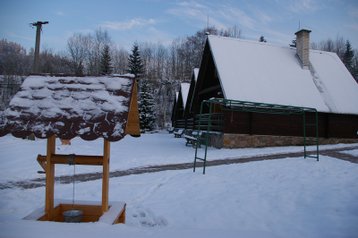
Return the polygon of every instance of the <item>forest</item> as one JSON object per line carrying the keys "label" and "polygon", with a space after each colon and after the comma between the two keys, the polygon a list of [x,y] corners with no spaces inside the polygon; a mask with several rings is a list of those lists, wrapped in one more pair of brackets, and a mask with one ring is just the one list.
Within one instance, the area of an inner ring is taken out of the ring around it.
{"label": "forest", "polygon": [[[107,31],[98,29],[91,33],[74,33],[67,41],[67,48],[65,52],[58,53],[48,48],[41,49],[40,58],[40,72],[52,74],[74,74],[78,76],[88,75],[95,76],[106,74],[121,74],[130,73],[133,69],[131,58],[135,54],[140,68],[135,72],[145,91],[144,95],[149,95],[149,101],[153,104],[150,110],[154,121],[148,129],[164,128],[170,120],[175,93],[178,89],[181,82],[190,82],[193,69],[199,67],[206,35],[211,34],[239,38],[243,38],[241,30],[234,26],[226,29],[218,29],[214,27],[205,28],[190,36],[181,37],[173,40],[171,44],[165,45],[160,42],[133,42],[133,48],[129,51],[114,43]],[[0,74],[3,78],[7,78],[7,85],[12,80],[18,80],[14,76],[26,76],[32,72],[34,49],[27,52],[25,48],[17,43],[2,39],[0,43]],[[358,83],[358,50],[353,48],[348,40],[338,36],[335,40],[329,39],[324,41],[311,43],[311,48],[325,51],[336,52]],[[257,41],[270,43],[262,35]],[[5,84],[3,79],[1,87]],[[14,86],[18,83],[14,81]],[[6,100],[2,97],[2,101]]]}

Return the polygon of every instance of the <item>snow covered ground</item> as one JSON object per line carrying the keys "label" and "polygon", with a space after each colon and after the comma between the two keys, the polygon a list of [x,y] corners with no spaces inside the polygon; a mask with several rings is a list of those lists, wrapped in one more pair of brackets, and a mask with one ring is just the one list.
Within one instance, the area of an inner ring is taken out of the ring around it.
{"label": "snow covered ground", "polygon": [[[196,174],[190,169],[127,176],[110,179],[110,201],[125,201],[127,205],[127,219],[124,225],[109,225],[101,223],[71,224],[21,220],[27,215],[44,204],[45,187],[23,190],[16,188],[0,190],[0,237],[75,237],[121,237],[358,237],[358,165],[326,156],[321,156],[319,163],[313,159],[293,158],[211,167],[207,168],[207,174],[203,176],[200,169]],[[193,162],[194,150],[190,147],[185,147],[185,141],[164,133],[146,135],[139,138],[127,137],[120,141],[111,144],[111,171],[151,165]],[[45,153],[45,140],[28,141],[6,136],[0,138],[1,176],[0,183],[35,178],[44,176],[36,173],[40,168],[36,161],[36,155]],[[280,147],[276,148],[246,149],[210,149],[208,159],[219,159],[286,152],[302,151],[302,147]],[[57,152],[62,153],[93,154],[101,154],[103,144],[101,139],[89,143],[75,138],[70,146],[57,145]],[[76,184],[76,200],[101,201],[101,180]],[[72,185],[55,184],[55,199],[72,199]],[[56,175],[70,175],[73,171],[72,166],[56,166]],[[88,166],[76,166],[76,173],[99,171],[99,168]],[[357,150],[346,150],[345,153],[357,156]],[[343,147],[347,145],[323,146],[323,148]]]}

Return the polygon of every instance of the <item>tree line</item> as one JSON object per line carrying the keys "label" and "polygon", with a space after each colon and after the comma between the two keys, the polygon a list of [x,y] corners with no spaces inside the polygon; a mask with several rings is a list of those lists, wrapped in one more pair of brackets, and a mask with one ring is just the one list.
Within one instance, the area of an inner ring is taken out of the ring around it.
{"label": "tree line", "polygon": [[[62,73],[66,74],[85,75],[122,74],[131,72],[130,58],[135,47],[141,62],[140,76],[141,80],[146,82],[143,87],[153,96],[154,106],[151,110],[156,112],[156,124],[153,128],[158,127],[163,128],[170,119],[170,115],[175,93],[181,82],[189,82],[194,68],[199,67],[207,34],[241,38],[241,31],[235,26],[225,29],[218,29],[214,27],[207,27],[190,36],[177,38],[170,45],[165,45],[159,42],[155,43],[149,42],[134,42],[131,52],[116,45],[112,40],[107,31],[99,29],[87,34],[81,33],[74,33],[67,41],[67,51],[62,53],[56,53],[49,49],[41,49],[40,58],[40,72],[52,74]],[[31,73],[34,55],[33,48],[28,52],[19,44],[2,39],[0,43],[0,75],[27,75]],[[338,36],[336,40],[329,39],[318,43],[312,43],[311,48],[337,53],[358,83],[358,51],[352,48],[350,41]],[[262,35],[258,41],[267,42]]]}

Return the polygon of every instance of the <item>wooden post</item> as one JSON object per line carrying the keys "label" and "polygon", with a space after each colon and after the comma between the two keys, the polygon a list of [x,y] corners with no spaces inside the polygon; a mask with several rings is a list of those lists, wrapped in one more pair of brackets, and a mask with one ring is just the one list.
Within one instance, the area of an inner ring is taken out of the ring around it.
{"label": "wooden post", "polygon": [[51,158],[52,154],[55,154],[56,139],[55,134],[47,139],[47,144],[46,165],[46,186],[45,207],[45,211],[48,217],[47,217],[50,222],[53,218],[54,202],[54,177],[55,173],[54,164],[51,163]]}
{"label": "wooden post", "polygon": [[103,213],[107,211],[108,209],[109,182],[109,170],[110,150],[110,143],[108,140],[104,139],[104,143],[103,160],[103,167],[102,186],[102,211]]}

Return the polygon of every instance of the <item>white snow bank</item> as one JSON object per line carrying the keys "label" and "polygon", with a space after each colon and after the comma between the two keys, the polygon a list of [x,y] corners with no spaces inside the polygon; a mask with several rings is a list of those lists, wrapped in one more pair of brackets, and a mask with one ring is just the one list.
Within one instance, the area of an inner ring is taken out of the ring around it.
{"label": "white snow bank", "polygon": [[[54,237],[86,237],[227,237],[354,237],[358,232],[358,207],[357,203],[358,195],[358,165],[349,162],[322,156],[321,161],[299,158],[264,161],[233,165],[210,167],[210,171],[205,175],[188,170],[172,171],[114,178],[110,179],[110,201],[127,201],[127,223],[123,225],[108,225],[101,223],[73,224],[26,221],[21,219],[37,207],[43,205],[45,188],[26,190],[11,189],[1,190],[0,211],[0,225],[1,237]],[[100,201],[101,180],[76,184],[76,200],[87,200]],[[72,185],[57,185],[54,190],[56,199],[70,198],[72,194]]]}
{"label": "white snow bank", "polygon": [[[110,167],[111,171],[128,169],[136,167],[141,167],[155,165],[183,163],[192,163],[194,159],[195,148],[185,146],[185,139],[181,138],[174,138],[173,134],[163,133],[155,134],[143,134],[138,138],[127,136],[120,141],[111,143],[111,156]],[[46,155],[46,139],[38,139],[34,141],[24,140],[7,135],[0,138],[0,156],[1,160],[0,167],[2,174],[0,178],[0,182],[38,178],[44,178],[45,176],[36,172],[42,169],[36,160],[38,154]],[[222,149],[208,148],[208,160],[232,158],[243,158],[258,155],[267,155],[279,153],[302,152],[303,146],[292,146],[290,147],[245,148],[239,149]],[[71,140],[71,146],[62,146],[60,140],[56,139],[56,153],[63,154],[102,155],[103,151],[103,139],[99,139],[92,141],[85,141],[77,137]],[[72,175],[73,171],[73,167],[68,165],[56,165],[56,176],[65,175]],[[102,172],[101,167],[95,166],[76,166],[76,173]],[[320,146],[320,149],[345,147],[350,145],[341,144],[339,145],[330,145]],[[201,148],[198,152],[201,157],[204,153],[204,148]],[[315,150],[315,146],[307,148],[310,150]]]}

